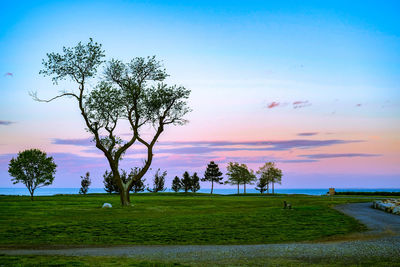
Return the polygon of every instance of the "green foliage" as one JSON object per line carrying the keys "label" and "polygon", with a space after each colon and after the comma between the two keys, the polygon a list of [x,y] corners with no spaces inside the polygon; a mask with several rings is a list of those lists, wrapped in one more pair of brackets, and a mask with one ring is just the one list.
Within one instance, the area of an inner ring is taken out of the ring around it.
{"label": "green foliage", "polygon": [[236,162],[235,163],[231,162],[229,162],[227,168],[227,173],[228,179],[225,183],[227,184],[238,185],[242,183],[242,180],[243,166]]}
{"label": "green foliage", "polygon": [[63,54],[55,53],[47,53],[47,60],[43,60],[42,63],[44,68],[39,73],[45,76],[53,76],[52,80],[56,85],[59,80],[62,80],[68,77],[72,80],[79,83],[90,77],[95,75],[100,64],[103,63],[104,53],[102,49],[102,45],[95,42],[90,38],[89,42],[85,45],[79,42],[78,45],[72,48],[68,47],[63,47]]}
{"label": "green foliage", "polygon": [[178,176],[175,176],[175,178],[173,180],[171,189],[175,192],[179,192],[180,189],[181,191],[182,186],[183,186],[181,181]]}
{"label": "green foliage", "polygon": [[239,186],[240,184],[244,184],[244,193],[246,193],[246,184],[253,184],[253,182],[257,179],[253,171],[248,169],[247,165],[243,164],[229,162],[227,168],[228,171],[227,174],[229,178],[227,182],[225,182],[234,185],[238,185],[238,194],[239,192]]}
{"label": "green foliage", "polygon": [[262,176],[261,176],[255,188],[256,190],[260,191],[261,194],[265,193],[264,192],[269,190],[269,182],[267,178],[268,177]]}
{"label": "green foliage", "polygon": [[165,182],[165,178],[167,174],[167,172],[165,171],[161,173],[160,174],[160,169],[158,169],[155,174],[154,176],[153,183],[153,187],[152,189],[148,188],[146,189],[150,192],[155,193],[165,191],[166,189],[164,186]]}
{"label": "green foliage", "polygon": [[189,173],[186,170],[183,175],[183,178],[181,180],[182,185],[182,189],[184,189],[185,193],[189,191],[190,189],[191,191],[192,185],[192,180]]}
{"label": "green foliage", "polygon": [[270,182],[272,185],[274,191],[274,183],[278,183],[281,184],[282,178],[282,171],[278,168],[276,167],[275,163],[271,162],[268,162],[258,169],[257,174],[260,174],[260,179],[258,184],[256,190],[258,190],[262,193],[267,190],[268,191]]}
{"label": "green foliage", "polygon": [[[255,244],[314,240],[330,236],[345,234],[366,229],[355,220],[329,207],[335,205],[349,202],[372,201],[368,198],[359,199],[312,196],[286,196],[285,199],[292,204],[293,210],[282,210],[282,197],[276,196],[263,197],[259,195],[245,197],[198,194],[183,194],[167,193],[145,194],[135,196],[135,207],[118,207],[120,197],[116,195],[101,194],[46,196],[38,196],[34,202],[27,202],[28,197],[18,196],[0,196],[0,246],[21,246],[32,247],[58,245],[114,245],[145,244],[149,245],[184,244]],[[113,209],[101,209],[101,205],[106,202],[113,204]]]}
{"label": "green foliage", "polygon": [[144,177],[137,178],[137,174],[139,170],[136,166],[135,168],[131,169],[131,172],[130,176],[134,179],[133,184],[131,191],[132,191],[135,193],[142,192],[145,190],[145,186],[144,183],[145,181]]}
{"label": "green foliage", "polygon": [[[133,179],[135,179],[132,184],[132,188],[129,190],[135,193],[142,192],[146,189],[145,188],[144,182],[146,180],[142,177],[137,179],[137,174],[139,170],[136,166],[135,168],[131,168],[129,175],[125,170],[120,170],[121,175],[120,176],[121,181],[126,184],[130,182]],[[116,182],[112,172],[108,172],[107,169],[103,175],[103,178],[104,190],[109,193],[118,193],[121,191],[120,190]]]}
{"label": "green foliage", "polygon": [[104,190],[110,194],[114,192],[118,192],[118,187],[115,183],[114,181],[114,177],[112,173],[113,172],[108,172],[107,169],[103,175],[103,178]]}
{"label": "green foliage", "polygon": [[12,177],[13,184],[19,183],[23,183],[28,189],[31,195],[31,200],[33,200],[33,196],[35,189],[52,184],[56,170],[57,165],[54,162],[52,157],[47,157],[46,153],[41,151],[38,149],[30,149],[18,153],[17,158],[12,158],[10,162],[8,172]]}
{"label": "green foliage", "polygon": [[206,170],[204,174],[204,178],[201,179],[202,182],[207,181],[212,183],[211,191],[211,195],[213,192],[213,188],[214,182],[219,184],[223,184],[222,179],[223,181],[222,172],[220,172],[218,165],[213,161],[211,161],[208,165]]}
{"label": "green foliage", "polygon": [[79,191],[79,194],[86,194],[88,191],[89,187],[91,183],[90,177],[90,173],[88,171],[85,176],[81,176],[81,187]]}
{"label": "green foliage", "polygon": [[195,193],[199,190],[200,190],[200,184],[199,182],[200,180],[196,172],[195,172],[191,178],[191,191]]}

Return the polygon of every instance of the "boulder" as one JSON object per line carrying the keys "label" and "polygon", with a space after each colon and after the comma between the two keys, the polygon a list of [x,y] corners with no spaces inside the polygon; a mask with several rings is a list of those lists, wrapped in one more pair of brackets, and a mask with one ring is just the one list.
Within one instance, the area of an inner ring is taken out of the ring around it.
{"label": "boulder", "polygon": [[112,208],[112,205],[109,203],[104,203],[102,207],[103,208]]}

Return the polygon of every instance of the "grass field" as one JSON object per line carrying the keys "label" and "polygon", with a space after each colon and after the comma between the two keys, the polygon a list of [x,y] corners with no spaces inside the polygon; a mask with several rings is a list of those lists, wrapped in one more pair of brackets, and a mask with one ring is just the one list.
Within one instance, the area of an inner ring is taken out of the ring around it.
{"label": "grass field", "polygon": [[[204,194],[172,194],[168,193],[154,194],[138,194],[132,197],[134,207],[120,208],[118,195],[95,194],[86,196],[78,195],[52,196],[36,197],[32,203],[28,197],[14,196],[0,196],[0,247],[39,247],[98,245],[161,244],[256,244],[314,240],[366,230],[357,221],[338,212],[330,207],[337,204],[351,202],[360,202],[360,199],[311,196],[248,196],[244,197],[232,196],[212,196]],[[283,199],[294,205],[292,210],[282,210]],[[104,209],[100,208],[104,202],[112,203],[113,209]]]}

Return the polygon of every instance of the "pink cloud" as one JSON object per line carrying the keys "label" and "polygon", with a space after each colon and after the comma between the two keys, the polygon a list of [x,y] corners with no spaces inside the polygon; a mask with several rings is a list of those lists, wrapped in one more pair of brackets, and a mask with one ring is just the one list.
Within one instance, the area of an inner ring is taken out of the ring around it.
{"label": "pink cloud", "polygon": [[8,76],[13,77],[13,73],[9,72],[8,72],[3,75],[6,77]]}
{"label": "pink cloud", "polygon": [[361,107],[363,105],[359,103],[360,104],[356,104],[356,107]]}
{"label": "pink cloud", "polygon": [[306,107],[311,105],[311,103],[307,100],[305,101],[294,101],[292,104],[294,109]]}
{"label": "pink cloud", "polygon": [[280,103],[278,102],[271,102],[271,103],[267,105],[268,110],[269,109],[274,108],[280,105]]}

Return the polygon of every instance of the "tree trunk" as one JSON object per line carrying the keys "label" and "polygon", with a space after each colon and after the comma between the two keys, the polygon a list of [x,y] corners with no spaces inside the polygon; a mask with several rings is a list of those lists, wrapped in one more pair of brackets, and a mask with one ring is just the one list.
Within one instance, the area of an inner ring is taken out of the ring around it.
{"label": "tree trunk", "polygon": [[30,193],[31,199],[32,202],[33,200],[33,193],[35,192],[31,191]]}
{"label": "tree trunk", "polygon": [[272,183],[272,194],[274,194],[274,183]]}
{"label": "tree trunk", "polygon": [[244,183],[244,194],[246,194],[246,183]]}
{"label": "tree trunk", "polygon": [[122,191],[121,191],[120,195],[121,205],[124,206],[129,206],[130,204],[130,198],[129,189],[127,189]]}
{"label": "tree trunk", "polygon": [[211,194],[213,194],[213,179],[212,182]]}
{"label": "tree trunk", "polygon": [[111,168],[113,175],[114,182],[116,183],[119,189],[120,199],[122,207],[123,206],[129,206],[130,204],[130,197],[129,192],[130,188],[123,183],[120,177],[119,171],[118,168],[118,164],[112,161],[109,161],[109,164]]}
{"label": "tree trunk", "polygon": [[238,185],[237,192],[238,196],[240,194],[239,189],[239,183],[236,185]]}

